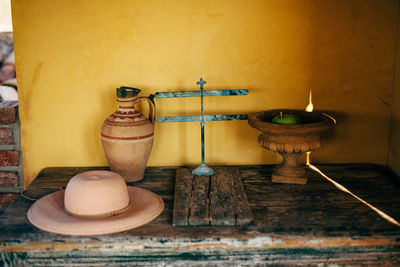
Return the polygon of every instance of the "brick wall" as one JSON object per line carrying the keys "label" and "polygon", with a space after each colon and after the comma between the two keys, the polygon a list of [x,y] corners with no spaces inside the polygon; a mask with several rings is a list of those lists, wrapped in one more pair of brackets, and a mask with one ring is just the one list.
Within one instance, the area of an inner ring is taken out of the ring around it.
{"label": "brick wall", "polygon": [[23,180],[21,160],[19,127],[18,112],[18,102],[14,101],[6,101],[4,102],[0,102],[0,214],[15,200],[23,189]]}

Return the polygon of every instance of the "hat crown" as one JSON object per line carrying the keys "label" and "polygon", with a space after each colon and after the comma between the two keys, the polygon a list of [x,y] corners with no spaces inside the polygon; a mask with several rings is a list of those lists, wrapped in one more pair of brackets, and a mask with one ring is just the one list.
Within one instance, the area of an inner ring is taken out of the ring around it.
{"label": "hat crown", "polygon": [[88,171],[76,175],[69,181],[65,190],[64,199],[64,206],[67,212],[71,215],[81,217],[104,217],[112,215],[125,208],[129,205],[129,194],[124,179],[119,174],[108,171]]}

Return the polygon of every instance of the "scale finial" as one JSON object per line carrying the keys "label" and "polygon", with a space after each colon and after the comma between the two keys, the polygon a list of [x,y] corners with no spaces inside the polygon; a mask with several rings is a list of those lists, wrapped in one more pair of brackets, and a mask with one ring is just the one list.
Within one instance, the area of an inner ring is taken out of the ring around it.
{"label": "scale finial", "polygon": [[203,86],[203,85],[207,83],[206,81],[201,78],[200,79],[200,80],[195,83],[198,85],[200,85],[200,89],[204,89]]}

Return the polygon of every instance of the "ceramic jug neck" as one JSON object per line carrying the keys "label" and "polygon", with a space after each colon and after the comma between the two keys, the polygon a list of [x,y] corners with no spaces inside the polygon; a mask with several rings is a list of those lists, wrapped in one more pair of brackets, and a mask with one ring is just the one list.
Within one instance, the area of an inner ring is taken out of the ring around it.
{"label": "ceramic jug neck", "polygon": [[118,103],[119,105],[118,110],[125,111],[131,110],[129,111],[135,110],[134,105],[135,105],[137,101],[137,97],[133,97],[129,98],[117,98]]}

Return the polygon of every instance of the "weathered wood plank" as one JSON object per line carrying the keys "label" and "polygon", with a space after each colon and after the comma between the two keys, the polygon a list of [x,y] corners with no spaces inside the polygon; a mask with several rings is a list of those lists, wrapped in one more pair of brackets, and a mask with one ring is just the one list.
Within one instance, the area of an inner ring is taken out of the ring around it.
{"label": "weathered wood plank", "polygon": [[[251,211],[248,204],[238,169],[225,167],[226,168],[216,167],[217,174],[211,177],[207,176],[191,176],[191,170],[186,168],[177,171],[175,197],[173,226],[196,226],[219,225],[245,225],[252,222],[252,218]],[[214,183],[214,189],[211,187],[212,179],[217,179]],[[184,195],[181,193],[187,190]],[[183,221],[185,217],[187,222]],[[192,184],[189,183],[192,179]],[[180,209],[178,212],[175,209]]]}
{"label": "weathered wood plank", "polygon": [[111,256],[106,253],[87,252],[78,256],[77,253],[64,253],[60,252],[52,253],[43,253],[40,255],[33,255],[22,253],[8,253],[4,256],[15,265],[11,264],[8,266],[123,266],[233,266],[326,266],[325,263],[329,266],[398,266],[400,261],[394,257],[400,257],[399,252],[392,252],[379,247],[373,249],[369,249],[364,247],[343,247],[339,248],[322,248],[292,249],[289,253],[286,249],[263,250],[253,250],[246,253],[241,253],[235,250],[223,252],[216,255],[211,250],[193,251],[188,251],[184,253],[174,252],[161,252],[156,255],[153,255],[146,251],[113,253]]}
{"label": "weathered wood plank", "polygon": [[241,179],[240,172],[237,168],[233,168],[225,167],[223,168],[218,168],[216,172],[221,172],[225,174],[230,182],[231,188],[231,194],[232,206],[234,211],[235,219],[235,225],[245,225],[253,223],[253,217],[248,203],[247,198]]}
{"label": "weathered wood plank", "polygon": [[[300,206],[310,206],[321,205],[326,206],[344,203],[351,203],[363,205],[359,201],[336,188],[317,173],[311,172],[307,186],[297,185],[274,185],[269,179],[272,170],[264,166],[258,166],[251,169],[241,168],[241,175],[243,179],[248,201],[250,206],[271,207],[282,206]],[[396,202],[400,204],[400,195],[397,191],[392,189],[397,185],[390,182],[386,176],[384,170],[378,166],[369,164],[345,164],[343,165],[323,165],[319,167],[322,171],[360,197],[374,205],[382,206],[386,203]]]}
{"label": "weathered wood plank", "polygon": [[190,207],[189,217],[188,222],[189,220],[189,225],[193,226],[208,225],[210,224],[209,201],[209,192],[210,176],[193,176],[193,183],[192,194],[190,202],[191,206]]}
{"label": "weathered wood plank", "polygon": [[4,258],[8,260],[11,264],[8,266],[103,266],[217,266],[320,266],[326,266],[324,262],[330,266],[398,266],[400,254],[391,247],[390,250],[380,247],[371,248],[346,246],[338,248],[314,248],[292,249],[289,251],[286,249],[277,249],[267,250],[257,249],[251,250],[246,253],[241,253],[237,250],[229,250],[216,254],[215,252],[208,249],[200,251],[186,251],[182,253],[178,251],[166,251],[160,252],[155,255],[145,250],[114,252],[112,254],[88,251],[80,255],[76,252],[55,252],[51,253],[45,252],[32,255],[27,253],[5,253]]}
{"label": "weathered wood plank", "polygon": [[174,200],[173,225],[176,226],[188,226],[188,219],[190,207],[191,203],[190,203],[193,185],[193,176],[189,169],[185,168],[181,168],[176,171],[175,194]]}
{"label": "weathered wood plank", "polygon": [[210,194],[209,193],[210,201],[210,221],[211,225],[235,225],[235,215],[232,204],[231,193],[230,178],[228,174],[226,169],[220,169],[211,177]]}

